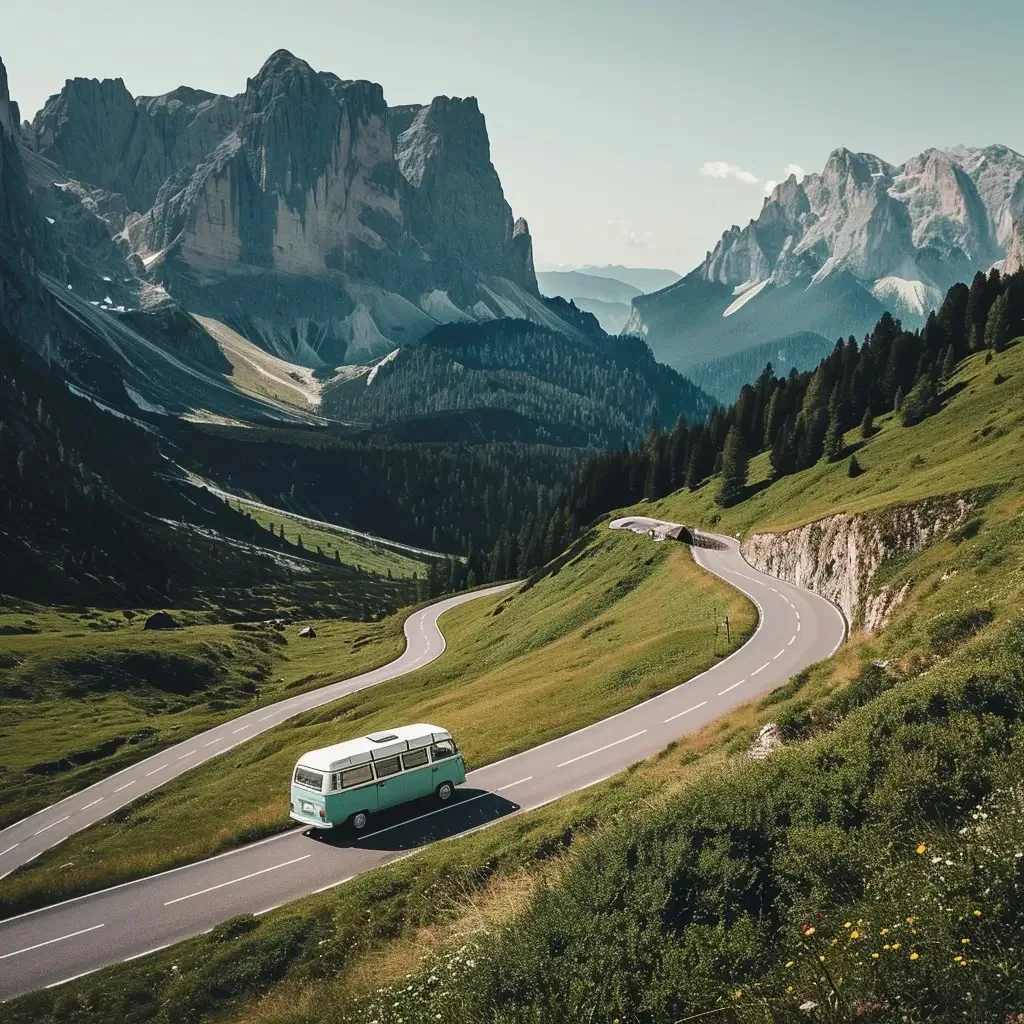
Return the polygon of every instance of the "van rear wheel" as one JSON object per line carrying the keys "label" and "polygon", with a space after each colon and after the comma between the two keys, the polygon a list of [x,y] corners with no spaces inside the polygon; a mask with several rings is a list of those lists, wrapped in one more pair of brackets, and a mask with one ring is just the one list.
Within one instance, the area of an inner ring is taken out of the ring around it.
{"label": "van rear wheel", "polygon": [[349,821],[354,831],[359,832],[366,830],[369,820],[369,814],[365,811],[360,811],[351,815]]}
{"label": "van rear wheel", "polygon": [[442,782],[437,788],[436,793],[438,798],[442,803],[446,803],[450,800],[454,793],[454,786],[449,781]]}

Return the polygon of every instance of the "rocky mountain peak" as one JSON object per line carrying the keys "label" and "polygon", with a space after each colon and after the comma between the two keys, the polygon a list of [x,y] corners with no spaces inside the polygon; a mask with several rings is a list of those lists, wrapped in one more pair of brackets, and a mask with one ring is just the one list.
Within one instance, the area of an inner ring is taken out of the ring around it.
{"label": "rocky mountain peak", "polygon": [[16,104],[10,98],[7,76],[2,60],[0,60],[0,129],[12,138],[20,131],[20,115]]}
{"label": "rocky mountain peak", "polygon": [[1007,252],[1004,268],[1005,274],[1014,274],[1024,271],[1024,219],[1020,219],[1015,222]]}
{"label": "rocky mountain peak", "polygon": [[1016,186],[1024,177],[1024,156],[1005,145],[997,144],[983,147],[956,146],[947,150],[948,155],[971,177],[984,204],[989,212],[991,232],[998,246],[1005,248],[1008,244],[1013,228],[1014,218],[1011,208],[1011,200]]}

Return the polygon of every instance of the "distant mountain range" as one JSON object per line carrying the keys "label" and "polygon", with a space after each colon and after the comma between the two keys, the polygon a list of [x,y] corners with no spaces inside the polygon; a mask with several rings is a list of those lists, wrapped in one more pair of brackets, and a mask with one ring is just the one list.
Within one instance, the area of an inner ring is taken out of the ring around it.
{"label": "distant mountain range", "polygon": [[681,370],[801,336],[808,367],[821,356],[805,343],[810,335],[818,335],[823,349],[840,336],[864,334],[886,309],[913,327],[938,305],[948,286],[1008,261],[1010,269],[1020,265],[1024,251],[1019,220],[1024,216],[1024,156],[1003,145],[978,148],[931,149],[897,167],[872,155],[839,148],[831,154],[822,173],[789,178],[774,188],[754,221],[728,229],[702,263],[683,279],[657,292],[636,297],[626,331],[644,335],[658,358]]}
{"label": "distant mountain range", "polygon": [[654,291],[674,283],[681,277],[673,271],[647,268],[629,268],[622,266],[588,266],[580,269],[559,269],[538,271],[537,278],[541,293],[547,296],[560,296],[573,301],[580,308],[596,316],[603,329],[609,333],[620,333],[632,315],[631,300],[647,291]]}

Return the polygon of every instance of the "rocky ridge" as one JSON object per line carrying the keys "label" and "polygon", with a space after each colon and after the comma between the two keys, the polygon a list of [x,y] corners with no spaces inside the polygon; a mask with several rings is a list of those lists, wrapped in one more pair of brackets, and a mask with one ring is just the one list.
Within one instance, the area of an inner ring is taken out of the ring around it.
{"label": "rocky ridge", "polygon": [[436,98],[430,104],[388,108],[381,86],[317,71],[285,50],[275,51],[238,97],[219,96],[184,86],[163,96],[133,98],[121,80],[70,80],[22,131],[23,142],[39,162],[69,179],[61,183],[103,220],[121,250],[135,259],[137,272],[197,313],[223,321],[277,355],[312,367],[371,358],[422,336],[440,323],[518,316],[574,332],[539,296],[527,221],[514,219],[491,160],[486,124],[475,99]]}
{"label": "rocky ridge", "polygon": [[626,331],[644,334],[658,357],[681,370],[704,361],[710,351],[723,356],[806,332],[818,334],[826,341],[867,330],[885,308],[912,326],[921,323],[927,312],[937,306],[950,286],[1001,263],[1013,241],[1013,224],[1024,174],[1024,156],[1002,145],[982,148],[930,149],[897,167],[869,153],[835,149],[821,173],[790,177],[773,188],[755,220],[729,228],[699,266],[681,281],[660,292],[635,298]]}
{"label": "rocky ridge", "polygon": [[881,563],[894,555],[917,551],[952,532],[964,522],[973,504],[969,495],[933,499],[867,513],[833,515],[787,532],[754,534],[741,545],[743,555],[756,569],[813,591],[839,605],[848,621],[869,633],[878,632],[909,592],[909,584],[896,591],[886,585],[872,591],[871,580]]}

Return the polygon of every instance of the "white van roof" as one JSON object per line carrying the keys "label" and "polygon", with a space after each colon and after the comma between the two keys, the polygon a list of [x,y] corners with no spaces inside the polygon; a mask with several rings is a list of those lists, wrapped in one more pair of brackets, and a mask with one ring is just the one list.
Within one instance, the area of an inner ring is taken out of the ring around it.
{"label": "white van roof", "polygon": [[435,725],[420,723],[386,730],[308,752],[299,759],[298,764],[318,771],[331,772],[390,756],[411,749],[429,746],[433,743],[452,738],[451,733]]}

